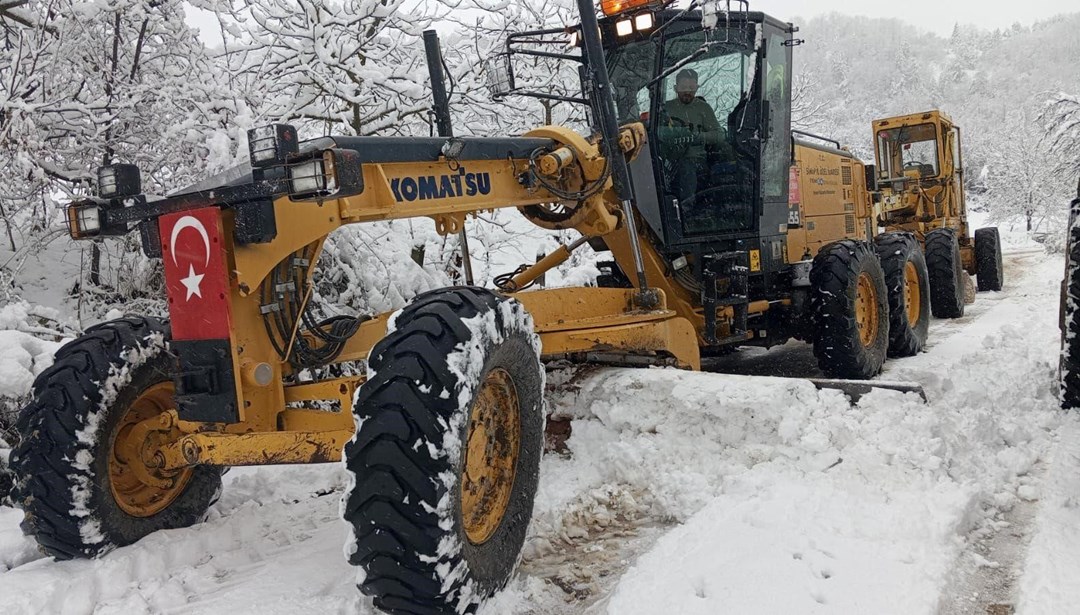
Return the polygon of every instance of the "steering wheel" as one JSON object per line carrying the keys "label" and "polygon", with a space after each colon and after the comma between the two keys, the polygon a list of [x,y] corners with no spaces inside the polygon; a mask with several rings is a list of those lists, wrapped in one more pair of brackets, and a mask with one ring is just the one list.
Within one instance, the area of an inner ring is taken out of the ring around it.
{"label": "steering wheel", "polygon": [[666,129],[681,129],[685,130],[685,136],[673,138],[663,139],[661,141],[663,155],[670,163],[676,163],[686,157],[697,138],[694,131],[693,126],[681,118],[676,117],[666,116],[665,118],[669,125],[660,127],[660,131]]}

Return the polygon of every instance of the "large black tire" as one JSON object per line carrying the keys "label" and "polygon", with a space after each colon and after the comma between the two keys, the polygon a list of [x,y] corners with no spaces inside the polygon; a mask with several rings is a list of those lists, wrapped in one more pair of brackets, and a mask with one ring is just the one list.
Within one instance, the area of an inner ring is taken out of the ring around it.
{"label": "large black tire", "polygon": [[[543,371],[539,358],[539,342],[527,313],[518,302],[478,288],[454,288],[423,294],[396,316],[389,333],[370,353],[369,378],[359,390],[354,405],[357,433],[344,449],[344,461],[352,478],[343,503],[343,515],[352,530],[346,549],[350,563],[364,568],[359,587],[381,609],[390,613],[429,614],[472,612],[485,599],[505,585],[519,559],[533,507],[543,443]],[[507,402],[495,416],[508,421],[490,434],[474,420],[490,384],[508,381],[517,403]],[[514,450],[511,423],[517,421],[517,456],[506,466],[514,471],[496,475],[487,484],[504,486],[487,491],[464,468],[475,469],[492,454],[506,459]],[[488,504],[504,497],[500,504],[466,510],[463,496],[463,492],[493,495]],[[472,434],[488,434],[486,447],[474,448]],[[489,520],[487,534],[476,532],[477,520]],[[484,458],[468,458],[480,450]]]}
{"label": "large black tire", "polygon": [[935,229],[926,235],[925,242],[926,263],[928,267],[932,314],[938,318],[949,319],[962,317],[965,311],[964,290],[964,274],[961,254],[957,237],[954,229]]}
{"label": "large black tire", "polygon": [[986,227],[988,228],[977,229],[974,234],[974,244],[978,290],[982,292],[989,291],[1000,291],[1003,287],[1004,273],[1001,246],[999,232],[996,227]]}
{"label": "large black tire", "polygon": [[888,296],[884,273],[877,256],[869,243],[853,240],[842,240],[823,247],[815,257],[810,274],[811,290],[810,310],[813,329],[814,353],[823,372],[829,377],[851,379],[869,379],[881,372],[889,342],[889,321]]}
{"label": "large black tire", "polygon": [[1061,408],[1066,409],[1080,409],[1080,197],[1072,204],[1066,238],[1066,265],[1061,296],[1060,319],[1062,346],[1059,368]]}
{"label": "large black tire", "polygon": [[875,246],[884,273],[889,299],[889,340],[888,357],[914,356],[922,350],[927,340],[930,315],[930,296],[928,270],[921,246],[913,234],[905,232],[890,232],[876,237]]}
{"label": "large black tire", "polygon": [[189,526],[201,521],[221,491],[220,469],[202,465],[180,475],[182,482],[174,490],[175,498],[160,511],[146,517],[128,514],[114,496],[109,469],[112,447],[123,418],[145,390],[171,382],[173,361],[167,351],[169,326],[154,319],[133,317],[93,326],[79,338],[59,348],[52,366],[39,375],[34,384],[32,401],[22,411],[16,423],[22,440],[13,450],[9,463],[16,480],[11,499],[26,513],[21,528],[34,537],[45,552],[60,559],[100,556],[116,547],[128,545],[155,531]]}

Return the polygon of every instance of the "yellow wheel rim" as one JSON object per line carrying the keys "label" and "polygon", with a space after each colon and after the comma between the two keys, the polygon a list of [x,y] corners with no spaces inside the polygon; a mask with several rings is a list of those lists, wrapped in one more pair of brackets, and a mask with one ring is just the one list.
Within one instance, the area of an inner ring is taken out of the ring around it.
{"label": "yellow wheel rim", "polygon": [[921,317],[921,291],[918,273],[914,264],[910,261],[906,263],[904,272],[905,286],[904,294],[907,318],[909,327],[914,327],[919,321]]}
{"label": "yellow wheel rim", "polygon": [[471,410],[461,487],[461,502],[464,529],[469,542],[477,546],[490,539],[500,525],[508,507],[515,479],[520,440],[520,423],[517,392],[510,374],[500,367],[489,372],[482,385]]}
{"label": "yellow wheel rim", "polygon": [[877,338],[880,324],[878,308],[879,304],[877,290],[871,277],[868,273],[864,272],[858,276],[856,295],[856,322],[861,344],[865,347],[871,347]]}
{"label": "yellow wheel rim", "polygon": [[118,506],[127,514],[136,517],[147,517],[155,515],[168,507],[183,491],[191,477],[192,468],[173,471],[164,471],[154,467],[152,461],[148,464],[148,454],[162,444],[178,439],[183,435],[175,428],[146,430],[144,421],[156,421],[162,413],[175,408],[173,382],[163,382],[154,385],[143,391],[127,410],[113,433],[110,449],[108,468],[111,492]]}

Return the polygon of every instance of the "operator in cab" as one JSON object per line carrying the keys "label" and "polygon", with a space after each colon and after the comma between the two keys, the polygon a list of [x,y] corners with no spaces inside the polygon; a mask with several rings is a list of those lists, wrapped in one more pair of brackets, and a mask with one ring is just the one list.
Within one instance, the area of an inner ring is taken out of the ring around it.
{"label": "operator in cab", "polygon": [[676,76],[674,89],[676,97],[665,102],[665,129],[661,133],[669,151],[675,177],[671,178],[675,194],[681,203],[690,204],[699,190],[699,177],[706,180],[709,176],[709,154],[730,155],[726,132],[719,124],[714,109],[702,98],[698,96],[698,73],[692,69],[682,69]]}

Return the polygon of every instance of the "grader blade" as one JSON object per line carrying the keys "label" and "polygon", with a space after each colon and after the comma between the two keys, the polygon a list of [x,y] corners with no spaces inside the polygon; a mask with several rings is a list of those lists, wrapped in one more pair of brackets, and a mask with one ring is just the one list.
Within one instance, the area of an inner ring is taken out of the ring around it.
{"label": "grader blade", "polygon": [[865,395],[869,393],[874,389],[884,389],[898,391],[904,393],[913,393],[918,395],[925,404],[930,402],[921,384],[910,382],[884,381],[873,380],[869,381],[832,379],[808,379],[819,389],[831,389],[840,390],[851,399],[852,403],[856,403]]}

